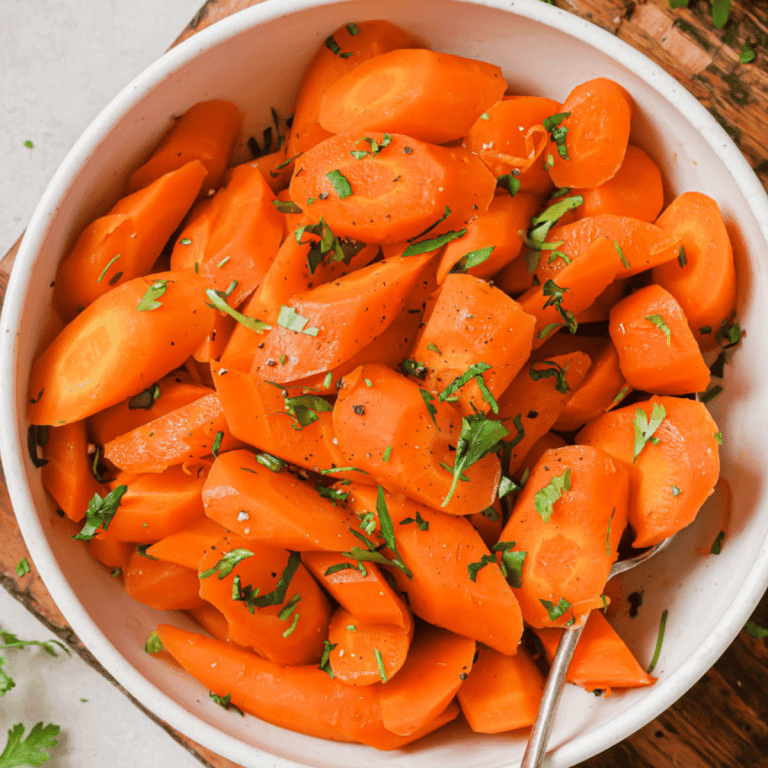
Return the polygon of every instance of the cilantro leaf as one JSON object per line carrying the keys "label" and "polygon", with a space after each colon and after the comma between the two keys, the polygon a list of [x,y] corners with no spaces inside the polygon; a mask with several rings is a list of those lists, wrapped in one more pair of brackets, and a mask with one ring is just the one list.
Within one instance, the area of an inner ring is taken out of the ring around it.
{"label": "cilantro leaf", "polygon": [[[308,267],[311,275],[313,276],[318,265],[331,261],[349,264],[353,256],[363,248],[365,244],[354,241],[348,241],[349,245],[346,249],[340,239],[336,237],[331,229],[321,216],[319,223],[306,225],[296,229],[293,234],[299,244],[311,244],[307,257]],[[320,240],[301,240],[306,232],[317,236]]]}
{"label": "cilantro leaf", "polygon": [[118,509],[122,497],[129,488],[125,485],[119,485],[102,498],[97,492],[89,502],[86,514],[86,521],[79,533],[71,538],[78,540],[87,541],[93,538],[99,529],[106,531]]}
{"label": "cilantro leaf", "polygon": [[31,568],[28,561],[26,557],[22,557],[15,565],[15,571],[18,577],[22,577],[27,574],[31,572]]}
{"label": "cilantro leaf", "polygon": [[158,280],[149,287],[137,307],[136,311],[152,311],[162,306],[158,299],[163,296],[170,281],[166,280]]}
{"label": "cilantro leaf", "polygon": [[650,422],[642,408],[637,408],[633,422],[634,432],[634,443],[633,464],[642,450],[660,426],[666,416],[666,409],[660,403],[654,402]]}
{"label": "cilantro leaf", "polygon": [[552,477],[548,484],[534,494],[534,506],[535,510],[540,516],[545,523],[548,523],[553,512],[553,504],[560,499],[566,491],[571,490],[571,472],[570,468],[566,468],[562,475]]}
{"label": "cilantro leaf", "polygon": [[7,743],[0,757],[0,768],[16,768],[22,766],[40,766],[51,758],[48,750],[56,746],[60,727],[54,724],[43,725],[41,721],[32,727],[26,738],[24,738],[25,726],[19,723],[9,728]]}

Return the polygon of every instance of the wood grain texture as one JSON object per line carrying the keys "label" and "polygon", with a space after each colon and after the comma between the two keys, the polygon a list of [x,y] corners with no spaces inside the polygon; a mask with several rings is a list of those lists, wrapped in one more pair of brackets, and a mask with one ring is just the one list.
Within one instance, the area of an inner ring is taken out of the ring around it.
{"label": "wood grain texture", "polygon": [[[710,0],[690,0],[690,7],[671,10],[667,0],[554,0],[552,4],[601,26],[650,57],[690,90],[734,139],[768,190],[768,0],[734,2],[727,27],[719,31],[712,26]],[[625,741],[582,764],[578,768],[759,768],[768,765],[768,646],[765,640],[755,640],[742,632],[711,670],[672,707]],[[0,584],[109,678],[74,637],[35,572],[18,579],[14,564],[28,553],[17,529],[0,469],[0,527],[5,545],[0,549]],[[262,0],[208,0],[177,39],[176,44],[219,20]],[[205,765],[214,768],[238,767],[169,729]],[[0,264],[0,303],[4,294],[18,242]],[[759,625],[768,626],[768,598],[766,594],[752,617]],[[738,55],[746,42],[757,52],[756,62],[741,64]]]}

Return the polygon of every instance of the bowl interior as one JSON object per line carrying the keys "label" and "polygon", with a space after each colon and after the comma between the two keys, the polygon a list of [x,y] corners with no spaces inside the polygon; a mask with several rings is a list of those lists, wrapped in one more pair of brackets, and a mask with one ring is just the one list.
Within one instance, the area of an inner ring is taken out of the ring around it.
{"label": "bowl interior", "polygon": [[[612,621],[643,665],[651,660],[662,610],[670,611],[655,687],[599,698],[570,686],[564,696],[551,740],[553,766],[570,766],[624,738],[667,707],[706,671],[740,629],[768,582],[768,506],[760,459],[768,453],[768,432],[756,417],[768,393],[766,378],[754,374],[768,355],[768,335],[764,331],[768,290],[765,254],[768,207],[762,188],[724,132],[679,84],[631,49],[595,27],[535,0],[468,2],[457,0],[388,0],[385,16],[423,39],[432,48],[500,64],[512,90],[563,99],[574,85],[597,76],[611,77],[625,86],[636,100],[633,139],[652,155],[664,172],[668,200],[684,190],[704,191],[719,202],[733,239],[740,282],[738,318],[748,333],[726,371],[725,390],[710,406],[723,434],[722,471],[725,481],[696,520],[660,557],[622,578],[624,595],[640,589],[645,596],[638,618],[630,619],[624,603]],[[478,737],[458,722],[405,751],[384,754],[356,745],[328,743],[224,712],[209,701],[207,692],[184,674],[143,653],[144,639],[160,620],[183,621],[180,616],[164,616],[129,599],[103,568],[65,535],[24,449],[26,384],[32,357],[50,330],[50,286],[58,262],[87,222],[106,211],[119,195],[130,172],[148,154],[169,123],[170,116],[205,98],[233,99],[247,113],[246,138],[270,124],[270,107],[287,116],[303,69],[328,34],[347,21],[382,17],[381,1],[318,2],[274,1],[248,10],[201,33],[170,53],[117,97],[82,138],[56,176],[34,216],[16,266],[3,317],[3,369],[15,372],[1,381],[3,462],[21,528],[48,588],[77,633],[115,677],[153,712],[205,745],[245,766],[300,765],[345,767],[509,766],[517,764],[523,752],[525,733]],[[721,528],[728,532],[721,555],[708,557],[709,547]]]}

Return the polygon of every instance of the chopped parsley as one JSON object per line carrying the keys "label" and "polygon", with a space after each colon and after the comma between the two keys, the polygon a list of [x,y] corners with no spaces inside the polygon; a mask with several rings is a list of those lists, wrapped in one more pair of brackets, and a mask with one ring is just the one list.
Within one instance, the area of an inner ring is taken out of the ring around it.
{"label": "chopped parsley", "polygon": [[315,337],[319,334],[319,329],[315,327],[306,328],[309,320],[296,312],[295,308],[282,305],[277,320],[277,325],[292,331]]}
{"label": "chopped parsley", "polygon": [[438,402],[443,402],[454,395],[461,388],[474,379],[481,391],[482,396],[490,406],[494,413],[498,414],[498,404],[488,388],[483,377],[483,373],[491,369],[491,366],[484,362],[480,362],[469,367],[464,373],[457,377],[445,388],[438,395]]}
{"label": "chopped parsley", "polygon": [[382,682],[386,683],[388,678],[387,677],[381,652],[378,648],[374,648],[374,653],[377,664],[379,675]]}
{"label": "chopped parsley", "polygon": [[671,331],[663,317],[659,314],[653,314],[645,317],[645,319],[649,321],[663,332],[665,336],[667,346],[671,346]]}
{"label": "chopped parsley", "polygon": [[164,295],[167,290],[168,285],[170,281],[166,280],[159,280],[152,283],[139,303],[137,307],[136,311],[154,311],[163,305],[157,300]]}
{"label": "chopped parsley", "polygon": [[390,144],[392,138],[389,133],[385,133],[383,138],[380,143],[369,137],[363,137],[355,142],[355,146],[366,140],[369,144],[370,150],[353,150],[350,153],[354,158],[360,160],[368,156],[376,156],[384,148]]}
{"label": "chopped parsley", "polygon": [[259,596],[260,588],[253,589],[251,585],[242,587],[239,575],[236,575],[233,584],[232,599],[245,603],[250,613],[254,613],[255,608],[260,608],[279,605],[284,602],[289,585],[300,564],[300,556],[298,552],[291,552],[286,566],[282,573],[273,591]]}
{"label": "chopped parsley", "polygon": [[650,422],[642,408],[637,408],[633,422],[634,432],[634,440],[633,463],[635,462],[640,453],[648,442],[659,442],[654,436],[666,416],[666,409],[659,402],[654,402]]}
{"label": "chopped parsley", "polygon": [[97,279],[97,282],[101,282],[109,269],[116,261],[120,259],[120,254],[117,254],[109,261],[102,271]]}
{"label": "chopped parsley", "polygon": [[554,503],[561,499],[565,492],[571,489],[571,469],[567,467],[561,476],[556,475],[542,488],[534,494],[534,507],[536,511],[545,523],[548,523],[553,512],[553,507]]}
{"label": "chopped parsley", "polygon": [[286,214],[298,214],[302,213],[302,209],[293,201],[284,201],[277,199],[273,199],[272,202],[278,212]]}
{"label": "chopped parsley", "polygon": [[564,368],[554,361],[543,360],[541,361],[534,361],[531,365],[529,372],[531,379],[535,381],[545,378],[551,377],[555,377],[555,389],[565,395],[570,389],[566,380],[567,366]]}
{"label": "chopped parsley", "polygon": [[416,523],[419,530],[424,531],[429,531],[429,522],[423,519],[423,518],[417,509],[415,518],[407,517],[400,521],[400,525],[407,525],[411,524]]}
{"label": "chopped parsley", "polygon": [[506,190],[512,198],[520,190],[521,183],[517,177],[513,174],[504,174],[497,177],[497,187]]}
{"label": "chopped parsley", "polygon": [[199,578],[208,578],[214,574],[218,574],[217,578],[221,580],[227,577],[239,563],[248,558],[254,556],[254,552],[244,548],[236,548],[227,553],[210,568],[199,573]]}
{"label": "chopped parsley", "polygon": [[237,706],[231,703],[231,693],[221,696],[218,695],[213,692],[209,692],[209,696],[212,701],[227,711],[232,710],[236,711],[240,716],[244,716],[244,712]]}
{"label": "chopped parsley", "polygon": [[474,267],[478,266],[486,261],[490,258],[491,254],[496,246],[490,246],[472,251],[465,254],[455,263],[451,269],[451,273],[465,273]]}
{"label": "chopped parsley", "polygon": [[562,125],[563,119],[570,117],[571,112],[563,112],[551,116],[543,120],[544,129],[549,133],[551,139],[556,145],[559,156],[566,160],[570,160],[566,145],[566,137],[569,130]]}
{"label": "chopped parsley", "polygon": [[128,409],[132,410],[139,409],[150,410],[162,394],[157,382],[150,387],[144,390],[140,393],[131,398],[128,402]]}
{"label": "chopped parsley", "polygon": [[551,621],[555,621],[564,615],[571,606],[571,605],[565,598],[561,598],[556,605],[552,602],[540,598],[540,602],[546,610]]}
{"label": "chopped parsley", "polygon": [[333,410],[333,406],[321,396],[311,395],[299,395],[301,396],[285,397],[284,400],[286,409],[290,415],[294,418],[293,428],[299,430],[318,420],[318,413]]}
{"label": "chopped parsley", "polygon": [[271,326],[256,318],[247,316],[241,313],[237,310],[229,306],[226,300],[227,297],[225,293],[214,289],[207,289],[206,294],[212,306],[222,312],[229,315],[250,330],[262,334],[271,328]]}
{"label": "chopped parsley", "polygon": [[413,376],[423,381],[427,377],[429,369],[424,363],[409,359],[404,359],[401,363],[401,368],[405,374]]}
{"label": "chopped parsley", "polygon": [[403,258],[418,255],[436,250],[450,242],[464,236],[468,230],[462,228],[461,230],[448,232],[434,238],[411,242],[402,253]]}
{"label": "chopped parsley", "polygon": [[119,485],[103,497],[96,493],[89,502],[86,514],[86,521],[79,533],[71,537],[76,540],[87,541],[93,538],[99,529],[106,531],[118,509],[122,497],[129,488],[125,485]]}
{"label": "chopped parsley", "polygon": [[31,568],[28,561],[26,557],[22,557],[15,565],[15,571],[18,577],[22,577],[27,574],[31,572]]}
{"label": "chopped parsley", "polygon": [[354,193],[348,180],[337,168],[325,174],[330,181],[338,195],[342,200]]}
{"label": "chopped parsley", "polygon": [[649,674],[653,672],[658,662],[660,656],[668,613],[666,608],[661,615],[659,630],[655,650],[650,664],[647,670]]}

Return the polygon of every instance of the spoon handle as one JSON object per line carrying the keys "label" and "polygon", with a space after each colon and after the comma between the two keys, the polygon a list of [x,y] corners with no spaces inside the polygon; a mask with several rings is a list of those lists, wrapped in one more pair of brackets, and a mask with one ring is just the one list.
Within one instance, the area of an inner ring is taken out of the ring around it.
{"label": "spoon handle", "polygon": [[561,696],[567,671],[586,622],[586,616],[581,624],[565,630],[562,635],[547,678],[537,716],[530,735],[520,768],[538,768],[542,765],[554,716]]}

